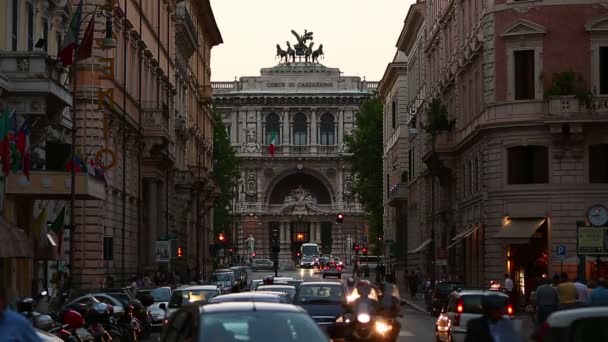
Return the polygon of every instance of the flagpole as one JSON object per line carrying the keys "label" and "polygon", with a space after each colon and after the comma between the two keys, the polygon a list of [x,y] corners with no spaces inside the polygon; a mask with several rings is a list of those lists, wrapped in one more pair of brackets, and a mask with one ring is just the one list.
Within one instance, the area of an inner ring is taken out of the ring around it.
{"label": "flagpole", "polygon": [[[70,158],[71,172],[70,216],[70,220],[69,251],[68,260],[69,268],[68,287],[72,288],[74,283],[73,279],[74,275],[73,272],[74,268],[73,264],[74,260],[75,247],[74,243],[75,239],[75,211],[76,193],[75,189],[76,185],[76,169],[74,161],[75,159],[75,152],[77,139],[76,138],[77,129],[76,124],[77,92],[78,79],[77,76],[77,69],[78,61],[74,60],[73,67],[74,68],[73,75],[72,121],[71,138],[71,154]],[[80,45],[78,36],[76,37],[75,41],[75,55],[77,57]]]}

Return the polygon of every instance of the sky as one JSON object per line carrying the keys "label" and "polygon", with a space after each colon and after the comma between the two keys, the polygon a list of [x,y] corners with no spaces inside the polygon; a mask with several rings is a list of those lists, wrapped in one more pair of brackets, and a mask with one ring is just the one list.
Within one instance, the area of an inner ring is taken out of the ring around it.
{"label": "sky", "polygon": [[290,30],[294,29],[301,36],[305,29],[314,33],[315,48],[322,43],[325,57],[319,61],[327,67],[338,67],[347,76],[365,76],[368,81],[379,81],[383,75],[387,65],[392,61],[396,51],[395,46],[409,7],[415,0],[211,0],[212,9],[223,38],[224,43],[213,48],[211,61],[212,81],[232,81],[235,77],[259,75],[260,68],[275,66],[279,60],[275,59],[277,42],[285,51],[287,39],[293,46],[296,41]]}

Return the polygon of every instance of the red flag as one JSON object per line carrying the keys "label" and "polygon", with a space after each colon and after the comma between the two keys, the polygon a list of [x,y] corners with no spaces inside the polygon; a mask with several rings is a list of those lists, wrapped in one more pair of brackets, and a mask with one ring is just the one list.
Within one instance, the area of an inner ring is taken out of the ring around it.
{"label": "red flag", "polygon": [[17,148],[19,151],[22,159],[21,163],[23,172],[25,176],[29,179],[29,173],[31,165],[30,158],[30,133],[31,129],[28,117],[26,117],[21,127],[17,136]]}
{"label": "red flag", "polygon": [[91,57],[92,55],[93,42],[95,21],[94,15],[90,21],[85,32],[77,53],[75,60],[75,62],[86,59]]}

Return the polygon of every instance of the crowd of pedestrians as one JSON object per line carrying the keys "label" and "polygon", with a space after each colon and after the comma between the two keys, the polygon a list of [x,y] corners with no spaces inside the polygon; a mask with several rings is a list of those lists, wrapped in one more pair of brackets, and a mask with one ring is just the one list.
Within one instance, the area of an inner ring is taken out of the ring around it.
{"label": "crowd of pedestrians", "polygon": [[555,275],[552,279],[548,277],[544,278],[540,286],[538,286],[532,295],[532,301],[536,309],[536,321],[539,325],[543,323],[552,312],[559,310],[579,307],[582,306],[608,305],[608,283],[603,277],[596,281],[589,281],[586,285],[578,279],[571,281],[566,272]]}

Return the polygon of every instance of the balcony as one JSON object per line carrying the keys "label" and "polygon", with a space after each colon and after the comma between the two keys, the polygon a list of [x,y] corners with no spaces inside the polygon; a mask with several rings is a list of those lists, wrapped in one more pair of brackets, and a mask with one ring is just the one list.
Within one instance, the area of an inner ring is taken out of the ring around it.
{"label": "balcony", "polygon": [[[9,174],[6,189],[6,194],[30,197],[34,197],[38,199],[53,199],[68,200],[71,196],[71,173],[62,171],[31,171],[29,182],[23,174]],[[75,194],[77,199],[82,200],[106,200],[105,182],[91,176],[86,173],[76,173]]]}
{"label": "balcony", "polygon": [[[274,156],[285,157],[337,157],[340,155],[339,146],[337,145],[279,145],[275,147],[275,151]],[[270,156],[268,145],[263,145],[261,148],[261,155],[267,157],[265,156]]]}
{"label": "balcony", "polygon": [[389,205],[393,206],[397,206],[401,203],[406,202],[408,199],[407,184],[403,183],[401,183],[394,185],[389,191],[388,197],[389,199]]}
{"label": "balcony", "polygon": [[154,102],[146,102],[142,103],[143,111],[142,121],[143,133],[145,137],[161,138],[171,140],[169,116],[168,110],[165,105],[161,105],[153,101]]}
{"label": "balcony", "polygon": [[176,46],[182,54],[182,55],[186,60],[190,58],[199,46],[198,41],[198,36],[197,31],[190,14],[186,3],[183,2],[178,4],[176,8],[175,36]]}
{"label": "balcony", "polygon": [[204,104],[210,104],[213,98],[213,93],[211,85],[203,85],[198,87],[198,94],[201,100]]}
{"label": "balcony", "polygon": [[7,91],[6,102],[20,114],[27,115],[46,115],[60,112],[66,107],[72,105],[72,95],[69,89],[65,85],[69,74],[47,54],[41,51],[16,51],[3,51],[0,55],[0,85]]}
{"label": "balcony", "polygon": [[589,103],[586,104],[575,96],[568,96],[550,97],[548,101],[548,114],[545,119],[549,121],[577,121],[582,122],[600,119],[608,119],[608,95],[600,95],[596,96],[592,96]]}

